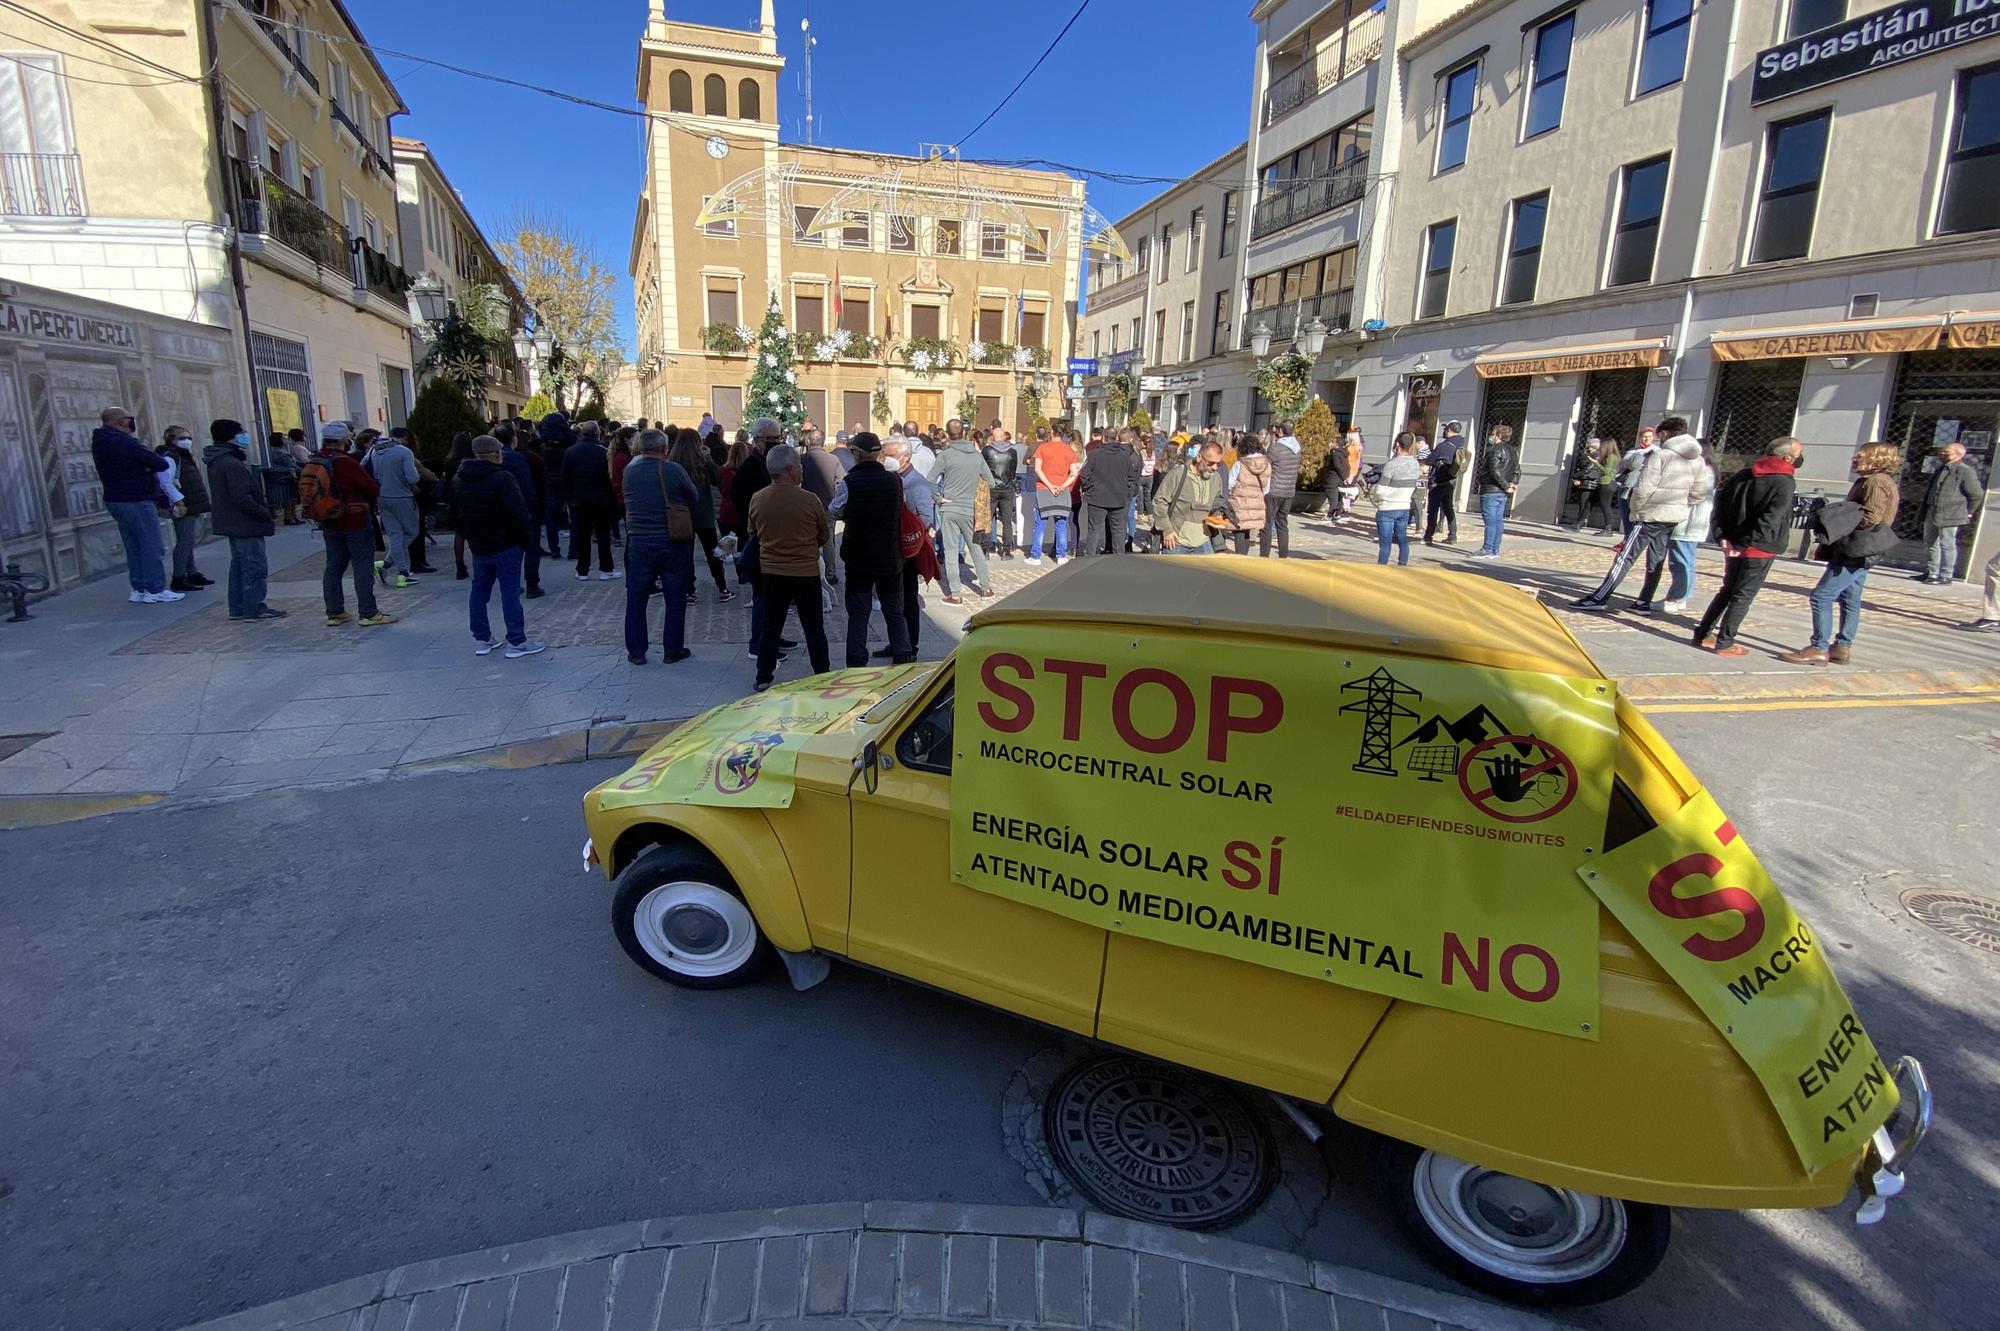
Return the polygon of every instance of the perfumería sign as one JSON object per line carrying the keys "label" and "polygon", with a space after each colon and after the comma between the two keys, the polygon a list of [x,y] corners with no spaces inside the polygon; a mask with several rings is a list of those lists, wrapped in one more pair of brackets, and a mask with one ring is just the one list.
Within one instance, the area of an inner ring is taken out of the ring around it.
{"label": "perfumer\u00eda sign", "polygon": [[1760,51],[1754,65],[1750,103],[1758,105],[1926,55],[2000,35],[2000,0],[1906,0],[1887,8],[1812,32]]}
{"label": "perfumer\u00eda sign", "polygon": [[136,330],[132,325],[51,308],[0,300],[0,334],[114,349],[131,350],[137,346]]}
{"label": "perfumer\u00eda sign", "polygon": [[1140,381],[1141,391],[1152,392],[1179,391],[1198,387],[1204,382],[1204,371],[1197,370],[1172,374],[1142,375]]}

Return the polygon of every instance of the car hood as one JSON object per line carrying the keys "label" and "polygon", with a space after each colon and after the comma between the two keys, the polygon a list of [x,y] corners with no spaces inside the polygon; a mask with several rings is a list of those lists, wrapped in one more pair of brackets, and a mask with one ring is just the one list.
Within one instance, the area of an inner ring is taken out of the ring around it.
{"label": "car hood", "polygon": [[646,804],[680,804],[734,807],[788,807],[792,800],[796,765],[801,746],[812,735],[853,728],[857,719],[892,691],[936,667],[934,663],[845,670],[792,682],[720,706],[691,719],[648,751],[622,775],[596,788],[596,808],[605,809]]}

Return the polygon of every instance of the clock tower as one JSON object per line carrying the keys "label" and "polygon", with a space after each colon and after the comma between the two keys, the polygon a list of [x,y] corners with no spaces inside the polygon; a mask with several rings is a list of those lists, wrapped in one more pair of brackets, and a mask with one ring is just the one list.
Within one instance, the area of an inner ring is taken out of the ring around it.
{"label": "clock tower", "polygon": [[636,74],[638,99],[648,112],[645,148],[646,178],[635,221],[631,257],[637,321],[641,398],[647,415],[688,423],[708,404],[696,400],[671,363],[683,350],[700,357],[701,328],[719,322],[756,324],[782,278],[779,227],[746,228],[740,239],[732,222],[694,228],[685,225],[711,196],[741,175],[778,165],[777,83],[785,63],[778,50],[773,0],[763,0],[759,30],[747,31],[676,21],[665,15],[663,0],[651,0]]}

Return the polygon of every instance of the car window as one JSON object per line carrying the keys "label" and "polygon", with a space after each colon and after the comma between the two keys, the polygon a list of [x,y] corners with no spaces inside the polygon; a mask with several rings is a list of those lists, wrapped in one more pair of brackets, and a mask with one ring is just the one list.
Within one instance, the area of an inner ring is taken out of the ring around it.
{"label": "car window", "polygon": [[903,732],[897,741],[896,756],[904,766],[918,770],[946,774],[952,771],[953,711],[953,688],[948,685]]}
{"label": "car window", "polygon": [[1604,848],[1607,852],[1617,848],[1653,829],[1657,825],[1638,799],[1622,780],[1615,780],[1607,814]]}

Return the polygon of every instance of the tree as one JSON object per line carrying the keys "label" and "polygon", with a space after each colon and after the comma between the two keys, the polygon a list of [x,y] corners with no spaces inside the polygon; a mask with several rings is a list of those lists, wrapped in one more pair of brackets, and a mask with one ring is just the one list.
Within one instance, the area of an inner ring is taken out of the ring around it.
{"label": "tree", "polygon": [[1339,436],[1338,424],[1325,402],[1315,397],[1294,422],[1294,435],[1301,444],[1301,459],[1297,490],[1302,494],[1322,490],[1324,483],[1324,472],[1333,446]]}
{"label": "tree", "polygon": [[1143,407],[1132,408],[1127,424],[1139,434],[1143,442],[1154,432],[1154,421],[1149,412]]}
{"label": "tree", "polygon": [[421,376],[444,379],[455,385],[476,404],[485,401],[495,365],[508,351],[507,304],[498,287],[491,284],[470,284],[462,290],[453,310],[438,327],[416,368]]}
{"label": "tree", "polygon": [[744,410],[747,421],[766,416],[773,418],[789,432],[799,430],[806,416],[803,394],[797,385],[792,337],[784,324],[775,293],[769,304],[757,337],[753,373],[746,388]]}
{"label": "tree", "polygon": [[605,384],[626,358],[617,332],[612,273],[600,263],[589,240],[576,226],[544,210],[525,205],[517,209],[502,226],[498,252],[535,313],[536,324],[550,332],[562,348],[562,356],[553,358],[544,382],[558,407],[574,409],[588,396],[590,383]]}
{"label": "tree", "polygon": [[537,391],[524,405],[521,411],[521,418],[531,421],[538,421],[542,418],[555,412],[557,408],[555,404],[545,392]]}
{"label": "tree", "polygon": [[418,457],[434,470],[441,468],[447,459],[454,436],[461,431],[477,435],[485,432],[485,423],[467,396],[455,384],[443,378],[434,378],[420,388],[409,418],[409,427],[416,440]]}

